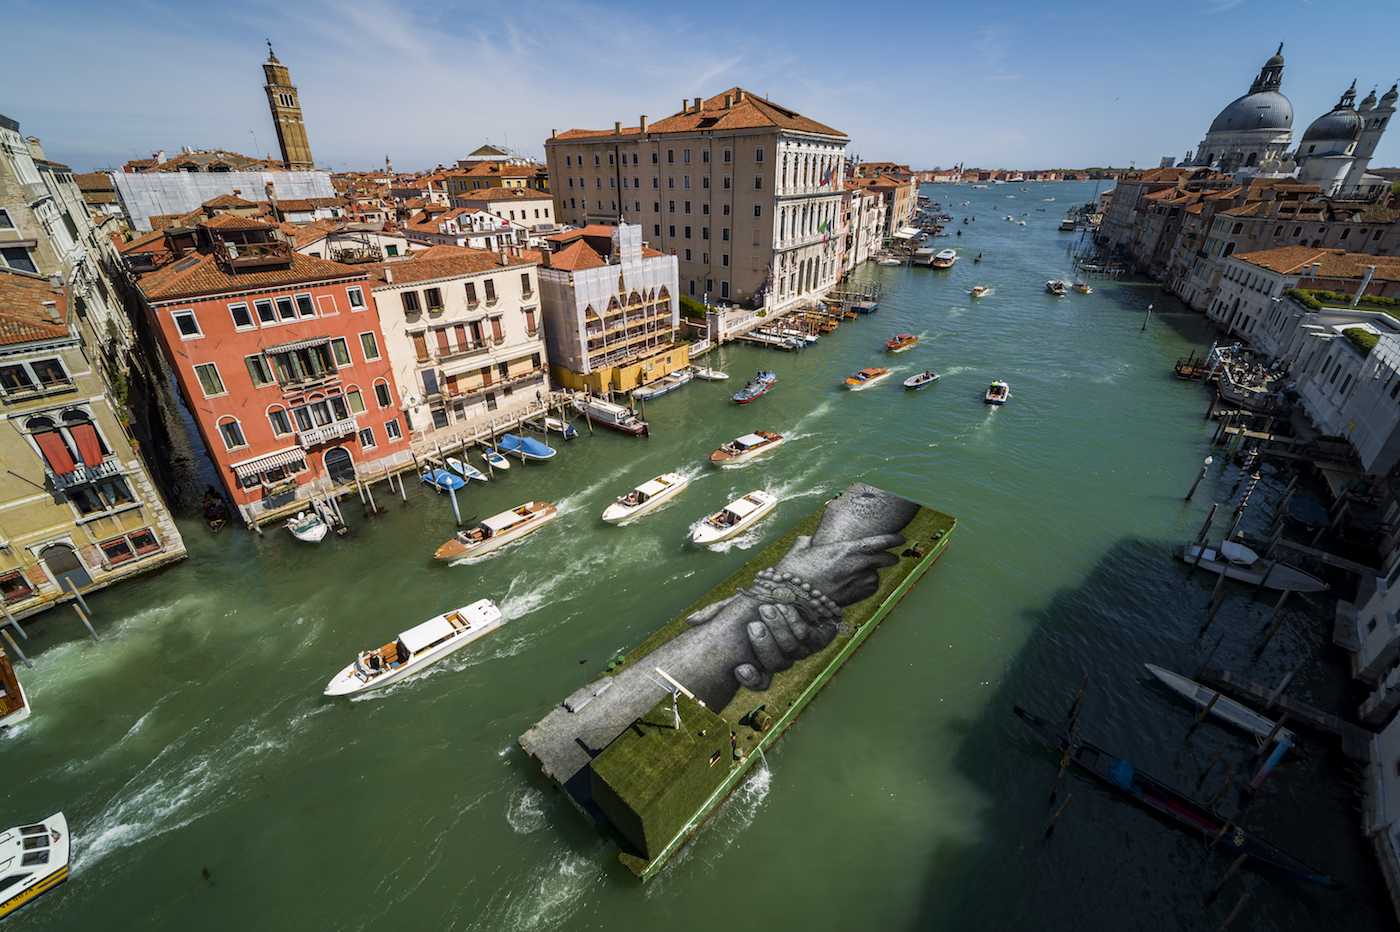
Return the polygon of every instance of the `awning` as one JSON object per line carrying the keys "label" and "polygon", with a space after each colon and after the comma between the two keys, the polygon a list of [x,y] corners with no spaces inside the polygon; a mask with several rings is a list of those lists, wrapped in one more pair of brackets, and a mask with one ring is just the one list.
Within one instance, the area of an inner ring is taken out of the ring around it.
{"label": "awning", "polygon": [[293,447],[288,449],[231,465],[235,475],[241,479],[278,467],[287,465],[305,458],[304,451],[298,447]]}
{"label": "awning", "polygon": [[317,336],[309,338],[262,348],[265,354],[275,354],[291,352],[298,350],[328,344],[333,337],[327,336]]}
{"label": "awning", "polygon": [[429,620],[401,633],[398,639],[408,653],[413,655],[453,634],[456,629],[443,616]]}
{"label": "awning", "polygon": [[46,431],[46,432],[34,434],[34,438],[49,466],[56,475],[64,475],[74,472],[76,465],[70,453],[64,443],[58,431]]}
{"label": "awning", "polygon": [[95,431],[94,426],[90,423],[79,423],[70,426],[70,430],[76,442],[85,465],[89,467],[96,467],[101,465],[103,459],[100,442]]}

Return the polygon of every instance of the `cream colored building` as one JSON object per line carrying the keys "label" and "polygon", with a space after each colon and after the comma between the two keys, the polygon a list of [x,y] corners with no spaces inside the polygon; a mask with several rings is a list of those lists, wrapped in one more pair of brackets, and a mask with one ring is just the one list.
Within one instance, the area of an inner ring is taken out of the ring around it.
{"label": "cream colored building", "polygon": [[766,307],[779,312],[815,300],[840,278],[843,243],[836,230],[840,221],[844,151],[849,139],[840,132],[737,87],[711,98],[683,102],[682,110],[652,124],[643,116],[635,127],[557,132],[545,142],[551,187],[560,221],[575,225],[625,223],[640,226],[649,245],[677,259],[681,293]]}
{"label": "cream colored building", "polygon": [[557,218],[555,214],[553,198],[547,192],[525,187],[490,187],[463,191],[451,195],[451,206],[475,211],[483,210],[507,221],[518,221],[532,231],[545,232],[556,229]]}
{"label": "cream colored building", "polygon": [[533,252],[514,255],[450,246],[435,246],[412,258],[365,266],[399,396],[414,439],[449,437],[501,415],[550,390],[540,305],[540,287]]}
{"label": "cream colored building", "polygon": [[41,276],[0,268],[0,459],[6,467],[0,477],[0,596],[12,617],[23,618],[71,597],[71,591],[89,592],[185,556],[185,547],[89,357],[68,305],[66,292]]}

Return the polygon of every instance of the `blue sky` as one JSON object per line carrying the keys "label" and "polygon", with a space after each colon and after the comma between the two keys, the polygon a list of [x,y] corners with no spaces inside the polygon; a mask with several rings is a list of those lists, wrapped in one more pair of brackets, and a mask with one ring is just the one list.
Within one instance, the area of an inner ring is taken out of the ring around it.
{"label": "blue sky", "polygon": [[[488,139],[540,157],[551,128],[633,126],[641,113],[655,120],[677,111],[682,100],[742,86],[848,134],[851,154],[924,168],[962,163],[991,168],[1157,165],[1160,158],[1194,149],[1218,111],[1243,92],[1280,41],[1286,42],[1283,91],[1293,104],[1295,140],[1357,78],[1358,96],[1400,80],[1400,63],[1389,44],[1400,25],[1400,4],[1390,0],[1183,0],[1179,2],[1011,2],[858,6],[834,3],[713,2],[702,4],[585,3],[319,2],[168,3],[155,0],[115,3],[4,1],[4,19],[10,68],[0,112],[20,121],[23,134],[40,136],[49,158],[86,172],[181,147],[277,152],[260,72],[268,37],[298,86],[316,164],[336,170],[376,168],[388,154],[399,171],[450,165]],[[1390,130],[1371,166],[1400,166],[1400,129]]]}

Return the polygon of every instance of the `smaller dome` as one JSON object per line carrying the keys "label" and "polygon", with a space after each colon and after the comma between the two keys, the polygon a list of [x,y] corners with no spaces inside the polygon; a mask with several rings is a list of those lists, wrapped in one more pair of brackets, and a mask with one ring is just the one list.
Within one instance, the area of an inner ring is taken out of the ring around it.
{"label": "smaller dome", "polygon": [[1358,106],[1358,111],[1363,112],[1367,112],[1375,107],[1377,100],[1374,89],[1366,96]]}
{"label": "smaller dome", "polygon": [[1400,91],[1397,90],[1398,85],[1393,84],[1391,89],[1381,98],[1381,106],[1388,104],[1393,107],[1398,97],[1400,99]]}
{"label": "smaller dome", "polygon": [[1264,67],[1268,68],[1273,67],[1281,67],[1285,64],[1284,59],[1281,54],[1277,54],[1272,57],[1265,63]]}
{"label": "smaller dome", "polygon": [[1350,141],[1358,138],[1364,126],[1364,121],[1360,115],[1349,108],[1338,108],[1314,121],[1308,128],[1302,138],[1302,142],[1333,141]]}

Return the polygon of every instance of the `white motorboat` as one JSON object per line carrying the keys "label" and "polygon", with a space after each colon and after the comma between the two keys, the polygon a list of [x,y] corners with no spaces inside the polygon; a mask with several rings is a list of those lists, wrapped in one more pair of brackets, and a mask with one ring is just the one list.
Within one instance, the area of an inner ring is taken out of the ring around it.
{"label": "white motorboat", "polygon": [[510,469],[510,464],[505,456],[494,450],[487,448],[481,454],[483,459],[496,469]]}
{"label": "white motorboat", "polygon": [[1006,401],[1010,398],[1009,385],[1006,381],[996,381],[991,383],[984,396],[985,403],[998,406],[1004,405]]}
{"label": "white motorboat", "polygon": [[526,502],[520,506],[485,519],[479,526],[468,531],[460,531],[450,540],[441,545],[434,553],[435,559],[448,560],[484,554],[520,538],[553,520],[557,515],[557,509],[547,502]]}
{"label": "white motorboat", "polygon": [[698,546],[719,542],[737,535],[755,524],[773,510],[777,503],[777,498],[764,490],[756,490],[736,500],[717,513],[706,518],[694,531],[692,539]]}
{"label": "white motorboat", "polygon": [[688,477],[674,472],[660,475],[638,486],[630,492],[620,497],[603,512],[602,517],[605,522],[616,523],[637,517],[656,509],[686,488],[689,482]]}
{"label": "white motorboat", "polygon": [[578,436],[578,432],[576,428],[561,419],[550,416],[546,416],[543,420],[546,431],[553,431],[562,434],[566,441],[574,439]]}
{"label": "white motorboat", "polygon": [[649,385],[640,387],[632,391],[633,397],[647,400],[665,395],[683,386],[693,380],[695,374],[686,370],[680,370],[668,374],[658,381]]}
{"label": "white motorboat", "polygon": [[0,647],[0,730],[13,726],[29,717],[31,711],[27,697],[15,674],[12,663],[4,650]]}
{"label": "white motorboat", "polygon": [[[1276,722],[1195,681],[1151,663],[1144,664],[1153,676],[1174,692],[1202,709],[1210,706],[1211,714],[1262,739],[1268,739],[1273,732]],[[1287,729],[1279,729],[1275,739],[1293,746],[1296,742],[1296,735]]]}
{"label": "white motorboat", "polygon": [[694,375],[697,378],[709,381],[719,381],[729,379],[729,375],[721,371],[710,368],[700,368],[695,370]]}
{"label": "white motorboat", "polygon": [[929,370],[927,370],[903,380],[903,384],[906,389],[919,390],[933,384],[939,380],[940,375]]}
{"label": "white motorboat", "polygon": [[638,418],[632,409],[592,396],[574,396],[573,403],[576,410],[585,415],[593,421],[634,436],[643,437],[648,435],[649,429],[647,422]]}
{"label": "white motorboat", "polygon": [[479,470],[464,461],[451,457],[447,457],[446,462],[449,468],[460,475],[464,478],[469,480],[474,479],[482,481],[487,481],[487,476]]}
{"label": "white motorboat", "polygon": [[0,919],[68,879],[71,838],[64,813],[60,811],[37,823],[12,827],[0,832]]}
{"label": "white motorboat", "polygon": [[327,526],[321,518],[313,512],[299,512],[294,516],[287,519],[286,528],[299,540],[307,542],[319,542],[325,538],[328,530]]}
{"label": "white motorboat", "polygon": [[1270,589],[1297,592],[1321,592],[1330,589],[1326,583],[1294,567],[1260,557],[1249,547],[1233,542],[1225,542],[1217,549],[1194,543],[1175,548],[1174,552],[1178,559],[1214,573],[1223,574],[1229,578]]}
{"label": "white motorboat", "polygon": [[709,455],[710,462],[717,464],[732,464],[750,460],[783,444],[786,440],[782,435],[769,431],[757,431],[742,436],[723,445]]}
{"label": "white motorboat", "polygon": [[377,649],[360,652],[355,661],[339,672],[324,689],[325,696],[343,696],[365,691],[404,679],[452,653],[498,627],[504,622],[504,615],[492,599],[482,599],[471,604],[432,618],[403,632],[393,641]]}

